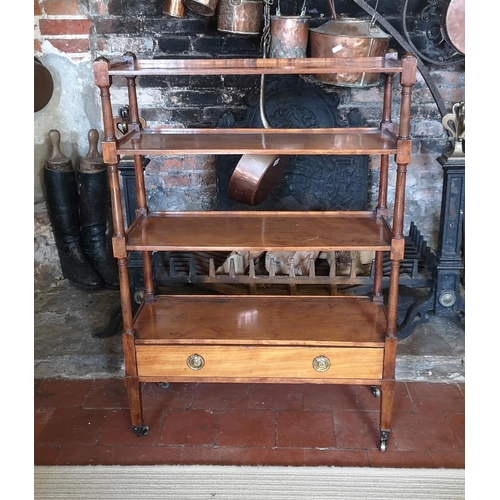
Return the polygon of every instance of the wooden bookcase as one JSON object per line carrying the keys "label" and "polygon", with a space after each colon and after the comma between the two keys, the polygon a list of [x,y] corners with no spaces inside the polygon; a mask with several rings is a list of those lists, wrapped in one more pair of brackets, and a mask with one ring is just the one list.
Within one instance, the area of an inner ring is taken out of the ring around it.
{"label": "wooden bookcase", "polygon": [[[139,60],[133,53],[126,53],[118,64],[101,57],[93,63],[95,82],[100,89],[104,128],[102,151],[109,173],[114,228],[113,249],[119,267],[126,383],[130,406],[132,428],[139,437],[149,432],[143,418],[141,384],[147,382],[315,383],[368,385],[380,399],[380,450],[386,451],[390,431],[395,385],[396,333],[399,269],[404,252],[403,224],[406,171],[411,151],[410,124],[411,93],[416,80],[416,58],[409,53],[399,59],[392,53],[385,57],[336,59],[332,58],[268,59]],[[377,209],[364,212],[261,212],[150,212],[147,205],[142,156],[180,154],[238,155],[251,153],[298,155],[380,155],[380,182]],[[135,78],[145,75],[323,74],[328,73],[380,73],[385,76],[379,127],[311,129],[146,129],[140,123]],[[152,251],[185,251],[345,251],[366,250],[375,251],[373,290],[368,296],[218,295],[156,295],[151,262]],[[136,219],[125,228],[117,164],[124,154],[134,157],[137,200]],[[128,132],[120,138],[115,137],[110,89],[115,78],[126,78],[130,119]],[[127,260],[130,251],[141,252],[144,271],[144,300],[136,312],[132,311]],[[391,266],[387,299],[382,294],[382,252],[390,252]],[[388,207],[389,161],[392,154],[397,168],[391,214]],[[394,77],[400,79],[399,120],[392,122]]]}

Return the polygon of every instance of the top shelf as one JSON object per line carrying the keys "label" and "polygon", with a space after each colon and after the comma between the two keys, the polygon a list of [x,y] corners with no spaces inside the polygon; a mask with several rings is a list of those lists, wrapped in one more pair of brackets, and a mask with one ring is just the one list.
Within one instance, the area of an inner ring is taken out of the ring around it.
{"label": "top shelf", "polygon": [[130,76],[153,75],[159,76],[186,75],[230,75],[243,74],[247,75],[258,74],[312,74],[335,73],[402,73],[402,67],[401,61],[390,57],[326,58],[269,58],[207,59],[135,59],[131,57],[124,56],[124,61],[110,65],[108,72],[110,76]]}

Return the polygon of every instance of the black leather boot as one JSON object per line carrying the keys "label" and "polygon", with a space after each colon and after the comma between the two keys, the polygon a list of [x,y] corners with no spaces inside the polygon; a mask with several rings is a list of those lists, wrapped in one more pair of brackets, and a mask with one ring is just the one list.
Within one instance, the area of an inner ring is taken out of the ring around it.
{"label": "black leather boot", "polygon": [[63,276],[76,286],[86,289],[96,289],[102,287],[102,281],[83,253],[78,211],[78,195],[74,170],[54,170],[48,162],[44,167],[44,181],[46,192],[46,201],[58,252]]}
{"label": "black leather boot", "polygon": [[77,177],[78,181],[80,226],[84,254],[97,272],[106,286],[113,289],[119,289],[118,269],[116,260],[113,256],[107,230],[110,211],[110,204],[107,168],[97,150],[98,132],[93,128],[89,133],[89,139],[90,147],[87,156],[81,160]]}

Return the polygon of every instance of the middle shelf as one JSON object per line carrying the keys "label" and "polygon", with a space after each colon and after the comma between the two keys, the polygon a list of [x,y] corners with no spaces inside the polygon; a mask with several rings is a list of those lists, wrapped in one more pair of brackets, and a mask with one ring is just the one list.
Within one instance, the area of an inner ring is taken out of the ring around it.
{"label": "middle shelf", "polygon": [[387,251],[391,250],[391,230],[385,218],[378,217],[372,212],[252,212],[213,211],[209,212],[160,212],[137,218],[131,225],[126,236],[126,250],[147,251],[258,251],[298,250],[327,251],[360,250]]}
{"label": "middle shelf", "polygon": [[271,129],[236,128],[202,129],[179,129],[169,128],[145,129],[139,132],[133,130],[118,140],[117,151],[120,155],[190,154],[256,154],[260,153],[289,155],[308,154],[336,154],[347,155],[382,154],[395,154],[397,150],[397,124],[388,122],[382,129],[376,127],[350,128]]}

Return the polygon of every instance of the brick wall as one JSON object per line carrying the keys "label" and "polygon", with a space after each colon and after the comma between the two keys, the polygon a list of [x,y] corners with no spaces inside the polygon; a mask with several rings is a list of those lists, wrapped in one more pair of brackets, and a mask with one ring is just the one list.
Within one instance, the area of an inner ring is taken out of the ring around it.
{"label": "brick wall", "polygon": [[[44,201],[40,173],[48,151],[48,131],[53,128],[60,130],[62,139],[61,148],[76,164],[88,149],[87,134],[90,128],[102,129],[98,92],[93,83],[92,60],[101,55],[115,61],[126,51],[132,51],[140,57],[260,57],[260,36],[235,35],[219,32],[216,28],[217,17],[203,17],[189,10],[186,18],[180,19],[161,14],[165,0],[34,0],[35,35],[34,40],[34,53],[52,73],[55,81],[54,96],[47,107],[35,114],[35,202]],[[168,79],[156,77],[142,78],[138,86],[141,116],[152,126],[161,123],[189,127],[214,127],[225,112],[230,110],[238,121],[243,118],[258,89],[259,81],[256,77],[236,76],[232,77],[179,77]],[[435,159],[443,154],[447,144],[447,136],[441,124],[441,116],[435,101],[423,78],[419,74],[414,93],[412,134],[414,139],[412,163],[409,168],[405,228],[414,220],[432,248],[436,248],[442,185],[442,169]],[[153,158],[147,170],[146,178],[150,193],[150,208],[165,210],[185,210],[210,209],[215,207],[215,163],[212,157]],[[377,119],[381,96],[380,87],[357,89],[323,86],[325,92],[337,92],[341,117],[345,118],[352,108],[357,107],[369,123]],[[456,102],[464,100],[464,64],[427,66],[448,110]],[[331,17],[327,0],[308,0],[307,4],[312,26],[321,25]],[[396,27],[400,23],[401,3],[388,0],[380,0],[378,11]],[[337,12],[358,17],[367,17],[351,0],[335,0]],[[120,105],[126,104],[126,88],[118,80],[112,88],[116,116]],[[281,0],[281,14],[290,15],[300,13],[301,1]],[[378,177],[378,159],[370,161],[371,183],[370,204],[375,204],[374,192]],[[402,54],[402,50],[394,40],[390,46]],[[396,167],[391,164],[391,176]]]}

